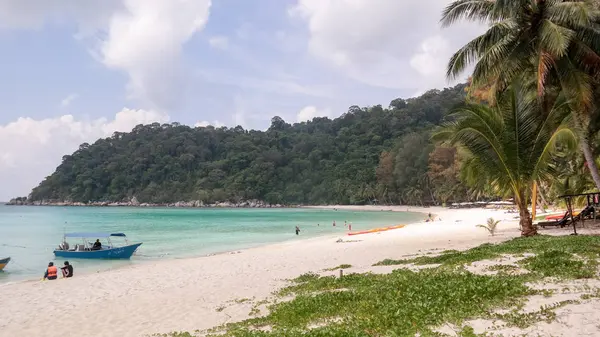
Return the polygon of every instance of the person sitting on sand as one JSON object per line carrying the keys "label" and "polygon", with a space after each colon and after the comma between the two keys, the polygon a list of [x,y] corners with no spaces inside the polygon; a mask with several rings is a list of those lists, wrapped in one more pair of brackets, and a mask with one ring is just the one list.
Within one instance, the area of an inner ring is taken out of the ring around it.
{"label": "person sitting on sand", "polygon": [[100,250],[102,247],[102,245],[98,238],[95,243],[93,245],[92,250]]}
{"label": "person sitting on sand", "polygon": [[70,262],[66,261],[64,263],[64,267],[61,267],[62,274],[63,278],[69,278],[73,276],[73,266],[68,263]]}
{"label": "person sitting on sand", "polygon": [[57,268],[58,267],[54,266],[53,262],[49,262],[48,266],[43,279],[53,280],[57,279]]}

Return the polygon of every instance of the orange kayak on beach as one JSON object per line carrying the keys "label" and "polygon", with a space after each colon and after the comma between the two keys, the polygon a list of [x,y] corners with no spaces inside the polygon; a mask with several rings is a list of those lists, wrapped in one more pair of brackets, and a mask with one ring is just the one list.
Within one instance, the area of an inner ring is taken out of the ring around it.
{"label": "orange kayak on beach", "polygon": [[348,233],[348,235],[352,236],[353,235],[367,234],[372,233],[382,232],[394,229],[397,229],[405,227],[405,225],[401,225],[390,226],[388,227],[376,228],[368,230],[353,232]]}
{"label": "orange kayak on beach", "polygon": [[[552,215],[550,215],[546,217],[546,220],[559,220],[563,218],[564,217],[564,213],[560,214]],[[577,216],[580,212],[573,212],[573,216]]]}

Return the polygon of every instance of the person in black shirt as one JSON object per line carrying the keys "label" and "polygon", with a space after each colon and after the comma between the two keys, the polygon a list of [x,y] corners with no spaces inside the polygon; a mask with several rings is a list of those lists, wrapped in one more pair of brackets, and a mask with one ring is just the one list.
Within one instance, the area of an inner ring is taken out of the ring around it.
{"label": "person in black shirt", "polygon": [[101,250],[102,246],[102,245],[98,238],[95,243],[93,245],[92,250]]}
{"label": "person in black shirt", "polygon": [[66,261],[64,263],[64,267],[61,267],[63,278],[69,278],[73,276],[73,266],[68,263],[70,262]]}

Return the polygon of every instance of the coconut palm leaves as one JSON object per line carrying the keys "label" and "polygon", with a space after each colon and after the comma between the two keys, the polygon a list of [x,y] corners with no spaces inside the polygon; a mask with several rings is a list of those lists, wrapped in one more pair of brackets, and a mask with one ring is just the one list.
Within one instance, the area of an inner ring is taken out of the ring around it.
{"label": "coconut palm leaves", "polygon": [[481,22],[490,25],[487,31],[464,46],[454,54],[448,65],[447,77],[456,79],[470,64],[476,64],[472,79],[475,86],[485,84],[491,79],[495,80],[497,89],[502,90],[516,77],[526,72],[534,74],[538,85],[538,93],[541,94],[550,76],[564,84],[577,85],[580,96],[590,103],[592,98],[590,84],[584,73],[600,69],[600,25],[600,12],[594,2],[590,0],[456,0],[443,11],[441,22],[445,27],[462,20]]}
{"label": "coconut palm leaves", "polygon": [[579,136],[581,148],[596,186],[600,189],[600,173],[594,159],[590,145],[588,125],[593,116],[600,114],[598,103],[594,96],[594,91],[598,88],[600,77],[600,7],[597,1],[591,0],[456,0],[444,10],[441,21],[444,26],[449,26],[461,20],[480,22],[490,25],[485,33],[469,42],[455,53],[448,64],[447,74],[448,78],[456,78],[470,65],[476,65],[472,76],[473,88],[485,87],[491,83],[491,102],[495,98],[495,94],[502,91],[517,77],[526,75],[535,80],[538,96],[542,97],[548,93],[548,87],[560,88],[569,99],[574,116],[573,121],[580,130]]}
{"label": "coconut palm leaves", "polygon": [[453,112],[454,121],[446,123],[433,137],[438,140],[461,146],[470,156],[468,164],[471,170],[484,177],[487,183],[502,192],[512,192],[520,212],[522,235],[528,236],[536,233],[527,206],[532,183],[537,180],[543,181],[550,180],[555,172],[551,163],[558,144],[563,147],[571,147],[575,145],[574,131],[569,126],[569,115],[568,104],[563,95],[557,98],[549,112],[543,116],[540,112],[541,106],[535,92],[516,82],[500,95],[496,105],[492,107],[485,105],[467,103]]}

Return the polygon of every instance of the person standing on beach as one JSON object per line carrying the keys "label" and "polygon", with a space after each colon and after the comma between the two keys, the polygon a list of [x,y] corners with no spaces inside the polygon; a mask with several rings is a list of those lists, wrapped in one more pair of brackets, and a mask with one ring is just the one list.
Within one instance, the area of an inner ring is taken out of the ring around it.
{"label": "person standing on beach", "polygon": [[300,230],[298,225],[297,227],[296,225],[295,229],[296,235],[299,235]]}

